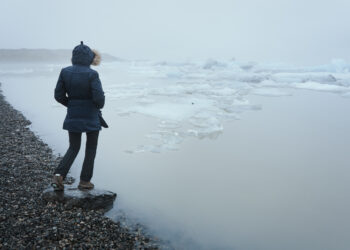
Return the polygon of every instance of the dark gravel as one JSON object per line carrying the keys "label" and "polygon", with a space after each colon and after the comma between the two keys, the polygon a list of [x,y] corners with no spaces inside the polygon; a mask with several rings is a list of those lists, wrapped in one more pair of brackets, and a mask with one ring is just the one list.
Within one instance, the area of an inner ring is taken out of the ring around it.
{"label": "dark gravel", "polygon": [[[30,122],[19,112],[13,109],[5,100],[0,89],[0,115],[1,119],[0,126],[0,249],[26,249],[49,248],[69,249],[73,248],[86,249],[157,249],[155,243],[148,237],[132,230],[124,227],[118,222],[114,222],[103,215],[103,211],[95,210],[88,211],[80,208],[67,208],[61,203],[44,203],[40,197],[43,191],[50,183],[53,171],[60,159],[52,154],[52,150],[29,130]],[[67,182],[73,182],[72,177]]]}

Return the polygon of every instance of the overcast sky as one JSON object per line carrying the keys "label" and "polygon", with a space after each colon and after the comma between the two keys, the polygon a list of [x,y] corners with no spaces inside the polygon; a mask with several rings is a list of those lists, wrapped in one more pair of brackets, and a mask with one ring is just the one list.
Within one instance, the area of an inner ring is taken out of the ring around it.
{"label": "overcast sky", "polygon": [[0,48],[72,48],[82,40],[91,47],[96,48],[103,52],[108,52],[116,56],[133,59],[177,60],[188,59],[202,59],[209,58],[247,60],[275,62],[291,62],[295,64],[326,63],[335,58],[350,59],[350,0],[138,0],[109,1],[69,0],[60,1],[36,0],[0,0],[0,27],[1,33]]}

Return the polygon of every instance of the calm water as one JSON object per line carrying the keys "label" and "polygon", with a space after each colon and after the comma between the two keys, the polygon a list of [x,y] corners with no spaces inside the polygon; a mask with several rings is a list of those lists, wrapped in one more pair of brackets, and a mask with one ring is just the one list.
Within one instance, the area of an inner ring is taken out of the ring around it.
{"label": "calm water", "polygon": [[[165,239],[170,239],[178,249],[236,249],[293,250],[350,249],[350,209],[349,180],[350,116],[350,99],[331,93],[302,90],[289,90],[291,96],[267,97],[252,95],[246,96],[252,103],[261,106],[261,110],[242,112],[240,120],[223,123],[224,130],[216,139],[188,137],[181,144],[177,151],[168,151],[157,154],[148,152],[133,154],[125,152],[136,145],[149,143],[150,139],[145,136],[156,128],[159,120],[148,116],[137,114],[122,116],[116,114],[117,102],[107,99],[104,114],[111,128],[101,131],[93,181],[99,187],[118,192],[118,199],[115,208],[107,215],[115,219],[120,208],[132,218],[145,224],[151,232]],[[32,129],[58,153],[63,155],[68,145],[68,135],[61,129],[66,109],[55,104],[53,97],[56,75],[31,77],[6,76],[1,79],[3,91],[9,102],[33,122]],[[81,152],[72,169],[72,175],[79,176],[82,154]],[[121,82],[132,78],[128,72],[120,73]]]}

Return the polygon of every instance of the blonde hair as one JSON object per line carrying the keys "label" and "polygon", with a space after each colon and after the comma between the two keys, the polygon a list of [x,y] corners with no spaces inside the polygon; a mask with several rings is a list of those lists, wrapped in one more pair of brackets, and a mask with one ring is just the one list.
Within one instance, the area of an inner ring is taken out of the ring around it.
{"label": "blonde hair", "polygon": [[94,66],[96,66],[100,65],[102,57],[101,59],[101,55],[97,50],[93,49],[92,50],[94,54],[95,55],[93,60],[91,64]]}

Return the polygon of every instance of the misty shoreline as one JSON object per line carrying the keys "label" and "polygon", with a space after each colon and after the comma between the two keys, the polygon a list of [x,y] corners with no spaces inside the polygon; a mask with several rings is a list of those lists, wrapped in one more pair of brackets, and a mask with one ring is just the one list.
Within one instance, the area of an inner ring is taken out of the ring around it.
{"label": "misty shoreline", "polygon": [[[0,63],[26,63],[30,62],[35,63],[69,63],[72,55],[72,49],[32,49],[24,48],[22,49],[0,49]],[[114,56],[107,53],[101,53],[102,59],[104,62],[108,62],[123,61],[123,59]]]}
{"label": "misty shoreline", "polygon": [[[67,209],[63,203],[44,203],[40,197],[43,191],[50,183],[54,167],[58,164],[60,158],[54,155],[49,147],[28,128],[31,122],[24,117],[21,112],[17,111],[6,101],[1,89],[0,82],[0,112],[2,119],[0,126],[0,142],[1,146],[0,153],[0,205],[0,248],[6,249],[48,247],[110,248],[119,249],[159,249],[155,242],[146,235],[129,228],[122,226],[120,222],[115,222],[105,216],[103,210],[84,210],[80,208],[73,208]],[[70,177],[66,181],[71,184],[75,180]]]}

